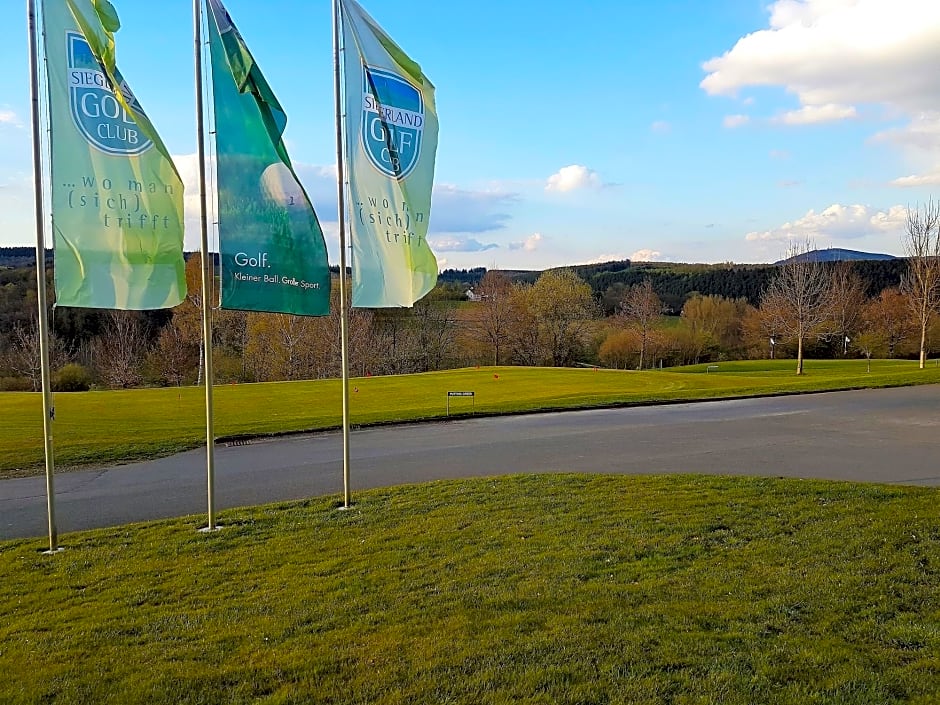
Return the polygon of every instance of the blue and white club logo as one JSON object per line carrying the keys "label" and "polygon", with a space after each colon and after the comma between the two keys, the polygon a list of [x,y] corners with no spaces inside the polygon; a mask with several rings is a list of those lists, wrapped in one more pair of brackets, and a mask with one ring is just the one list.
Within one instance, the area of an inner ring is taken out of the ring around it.
{"label": "blue and white club logo", "polygon": [[[76,32],[67,32],[68,80],[71,116],[78,130],[94,147],[109,155],[134,155],[141,154],[152,146],[152,142],[139,128],[133,117],[127,113],[110,88],[107,79],[83,35]],[[121,79],[120,90],[133,112],[143,115],[143,111],[127,84]]]}
{"label": "blue and white club logo", "polygon": [[364,81],[361,138],[365,151],[374,167],[384,175],[399,180],[406,178],[415,169],[420,157],[425,118],[423,95],[416,87],[398,75],[387,70],[363,66]]}

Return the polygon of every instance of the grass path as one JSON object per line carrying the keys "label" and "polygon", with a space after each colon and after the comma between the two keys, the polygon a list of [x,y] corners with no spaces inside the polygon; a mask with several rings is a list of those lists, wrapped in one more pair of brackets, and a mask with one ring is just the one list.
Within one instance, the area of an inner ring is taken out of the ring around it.
{"label": "grass path", "polygon": [[[475,391],[474,406],[476,413],[507,413],[545,409],[568,409],[623,404],[929,383],[940,383],[940,366],[918,371],[916,361],[874,361],[868,374],[865,361],[807,361],[805,376],[796,377],[792,360],[721,363],[714,372],[704,365],[661,371],[626,371],[506,367],[456,370],[418,375],[356,379],[351,382],[351,418],[353,424],[370,424],[444,417],[447,391]],[[199,388],[189,387],[55,394],[56,419],[53,431],[57,462],[61,467],[116,463],[168,454],[197,447],[205,442],[204,391]],[[215,389],[215,430],[219,437],[246,436],[339,427],[341,421],[339,380],[222,386]],[[0,393],[0,478],[37,472],[43,461],[41,398],[35,393]],[[457,399],[452,400],[453,413],[469,413],[470,399]]]}
{"label": "grass path", "polygon": [[550,703],[781,705],[883,705],[940,703],[940,526],[937,521],[937,490],[758,478],[581,476],[555,475],[436,483],[360,494],[352,512],[338,512],[330,499],[224,512],[224,530],[210,536],[195,532],[198,521],[182,520],[70,535],[67,550],[53,557],[41,555],[35,541],[0,542],[0,701],[6,704],[235,705],[245,704]]}

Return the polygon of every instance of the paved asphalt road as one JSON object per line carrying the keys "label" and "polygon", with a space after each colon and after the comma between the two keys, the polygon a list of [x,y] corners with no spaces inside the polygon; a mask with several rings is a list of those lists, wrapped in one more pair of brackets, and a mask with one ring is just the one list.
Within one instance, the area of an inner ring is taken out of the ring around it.
{"label": "paved asphalt road", "polygon": [[[533,472],[645,473],[696,473],[798,477],[940,486],[940,386],[916,387],[605,410],[484,418],[353,431],[350,444],[353,491],[436,479]],[[56,477],[57,521],[60,533],[206,512],[205,450],[125,466],[61,474]],[[327,433],[258,441],[246,446],[216,448],[217,505],[219,509],[342,492],[341,434]],[[44,477],[0,481],[0,538],[39,537],[47,533]]]}

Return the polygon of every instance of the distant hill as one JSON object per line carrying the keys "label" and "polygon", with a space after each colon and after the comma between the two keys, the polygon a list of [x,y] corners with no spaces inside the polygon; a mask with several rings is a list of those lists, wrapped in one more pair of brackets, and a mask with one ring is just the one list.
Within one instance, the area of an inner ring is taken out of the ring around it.
{"label": "distant hill", "polygon": [[774,263],[776,265],[786,264],[795,261],[832,262],[847,261],[883,261],[899,259],[893,255],[874,253],[838,248],[829,248],[825,249],[819,249],[797,255]]}

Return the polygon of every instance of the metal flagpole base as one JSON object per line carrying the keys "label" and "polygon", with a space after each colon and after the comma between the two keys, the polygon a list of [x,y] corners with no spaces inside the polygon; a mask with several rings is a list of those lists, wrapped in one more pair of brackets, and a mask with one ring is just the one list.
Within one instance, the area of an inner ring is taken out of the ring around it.
{"label": "metal flagpole base", "polygon": [[220,531],[224,528],[222,525],[217,525],[214,527],[203,527],[197,530],[200,533],[212,533]]}
{"label": "metal flagpole base", "polygon": [[342,505],[336,508],[336,510],[342,512],[346,511],[350,511],[355,507],[352,505],[348,506]]}
{"label": "metal flagpole base", "polygon": [[59,547],[53,550],[46,550],[42,551],[42,555],[54,555],[62,552],[65,550],[63,547]]}

